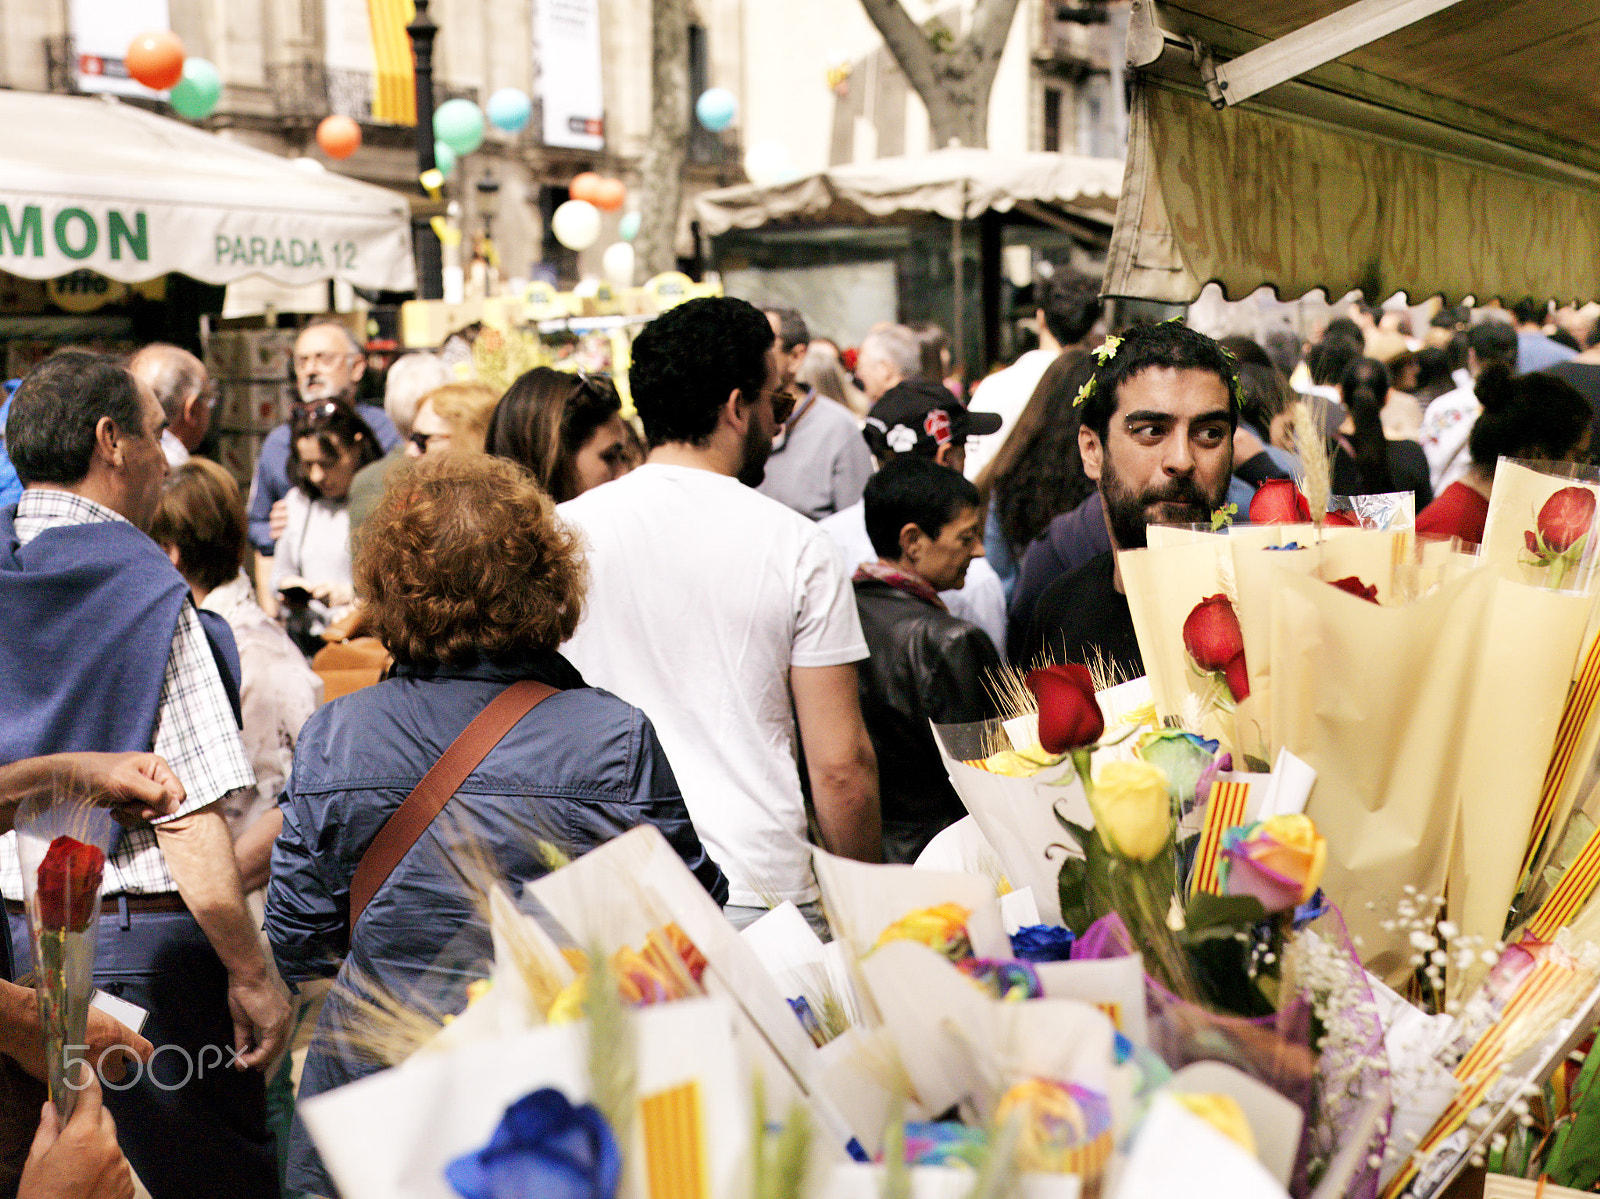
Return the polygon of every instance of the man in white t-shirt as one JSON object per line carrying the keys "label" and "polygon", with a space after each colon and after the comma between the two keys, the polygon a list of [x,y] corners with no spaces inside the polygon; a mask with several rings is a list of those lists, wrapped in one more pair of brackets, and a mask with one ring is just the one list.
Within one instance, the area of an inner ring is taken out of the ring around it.
{"label": "man in white t-shirt", "polygon": [[1060,268],[1035,286],[1040,296],[1035,313],[1040,342],[1039,348],[1022,354],[1012,365],[978,382],[968,406],[974,412],[998,413],[1002,419],[998,432],[974,437],[968,441],[964,474],[973,480],[999,451],[1047,368],[1063,350],[1079,346],[1094,328],[1103,311],[1096,281],[1068,268]]}
{"label": "man in white t-shirt", "polygon": [[875,757],[860,714],[855,663],[867,657],[850,583],[826,534],[804,517],[756,491],[775,430],[787,414],[770,324],[762,312],[737,299],[690,300],[657,317],[634,340],[631,393],[652,449],[645,466],[560,506],[559,512],[586,542],[590,580],[584,618],[563,651],[590,684],[608,689],[647,713],[660,737],[698,833],[730,881],[729,918],[742,926],[779,901],[793,900],[817,926],[822,915],[811,867],[797,750],[803,749],[820,843],[832,852],[865,861],[882,860]]}

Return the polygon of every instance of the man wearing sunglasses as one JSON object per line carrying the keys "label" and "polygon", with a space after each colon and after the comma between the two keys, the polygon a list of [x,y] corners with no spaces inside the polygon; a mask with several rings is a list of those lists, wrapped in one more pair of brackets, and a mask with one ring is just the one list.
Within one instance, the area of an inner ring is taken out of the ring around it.
{"label": "man wearing sunglasses", "polygon": [[[319,321],[307,326],[296,339],[292,362],[299,405],[308,406],[339,399],[352,404],[377,437],[381,449],[386,453],[401,443],[400,433],[381,406],[355,402],[357,387],[366,366],[363,349],[348,329],[334,321]],[[251,487],[248,510],[250,540],[261,555],[270,556],[288,518],[281,502],[292,487],[287,472],[290,427],[287,421],[270,432],[264,441]]]}

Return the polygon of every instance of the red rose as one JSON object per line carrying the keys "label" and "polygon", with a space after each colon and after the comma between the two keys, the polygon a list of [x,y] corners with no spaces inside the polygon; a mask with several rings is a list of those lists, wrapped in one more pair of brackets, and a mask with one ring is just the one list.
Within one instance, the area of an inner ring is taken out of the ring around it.
{"label": "red rose", "polygon": [[1372,585],[1365,585],[1356,575],[1347,577],[1332,581],[1331,585],[1356,597],[1377,604],[1377,588]]}
{"label": "red rose", "polygon": [[1324,526],[1335,526],[1361,528],[1359,520],[1346,511],[1340,510],[1331,510],[1325,515]]}
{"label": "red rose", "polygon": [[1104,732],[1104,718],[1096,699],[1092,677],[1086,667],[1076,664],[1059,664],[1031,670],[1025,678],[1025,685],[1038,701],[1040,745],[1049,753],[1058,754],[1095,744]]}
{"label": "red rose", "polygon": [[1588,532],[1592,524],[1596,508],[1595,494],[1585,488],[1573,486],[1559,489],[1545,502],[1537,517],[1538,531],[1546,547],[1556,553],[1564,553]]}
{"label": "red rose", "polygon": [[1311,520],[1308,502],[1292,481],[1287,479],[1268,479],[1258,488],[1249,505],[1249,519],[1252,524],[1307,523]]}
{"label": "red rose", "polygon": [[1239,701],[1247,697],[1249,692],[1241,630],[1233,606],[1225,595],[1219,594],[1202,600],[1191,612],[1184,622],[1182,635],[1185,648],[1199,669],[1206,672],[1223,672],[1234,700]]}
{"label": "red rose", "polygon": [[88,924],[102,880],[105,856],[99,848],[65,836],[57,836],[50,844],[36,874],[36,893],[41,928],[66,931],[82,931]]}

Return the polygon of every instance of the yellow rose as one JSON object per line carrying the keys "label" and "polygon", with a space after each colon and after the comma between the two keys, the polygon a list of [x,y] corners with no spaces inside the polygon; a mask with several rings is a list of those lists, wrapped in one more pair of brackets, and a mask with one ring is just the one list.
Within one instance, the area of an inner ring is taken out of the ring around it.
{"label": "yellow rose", "polygon": [[1252,1130],[1238,1102],[1229,1095],[1218,1093],[1172,1093],[1172,1098],[1194,1115],[1205,1121],[1216,1130],[1253,1156],[1258,1154]]}
{"label": "yellow rose", "polygon": [[1166,777],[1158,768],[1141,761],[1116,761],[1105,764],[1096,775],[1090,801],[1102,842],[1108,850],[1123,857],[1139,861],[1149,861],[1158,856],[1172,840],[1172,817]]}

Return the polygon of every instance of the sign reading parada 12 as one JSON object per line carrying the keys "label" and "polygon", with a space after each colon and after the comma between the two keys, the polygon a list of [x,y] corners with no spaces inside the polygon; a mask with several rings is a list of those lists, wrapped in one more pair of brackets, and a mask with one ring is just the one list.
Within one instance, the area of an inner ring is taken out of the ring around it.
{"label": "sign reading parada 12", "polygon": [[216,220],[208,226],[156,208],[110,206],[88,202],[29,203],[22,199],[0,200],[0,269],[30,278],[48,278],[86,267],[126,282],[175,271],[214,281],[259,273],[288,282],[348,276],[375,265],[364,260],[375,251],[369,239],[320,235],[297,220]]}

